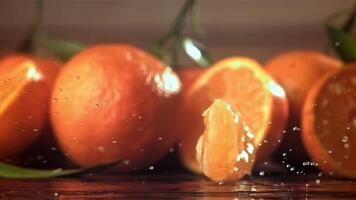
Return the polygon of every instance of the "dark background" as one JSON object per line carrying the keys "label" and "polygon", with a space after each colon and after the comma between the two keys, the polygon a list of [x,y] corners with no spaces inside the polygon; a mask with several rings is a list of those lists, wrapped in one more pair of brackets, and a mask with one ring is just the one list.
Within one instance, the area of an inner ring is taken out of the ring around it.
{"label": "dark background", "polygon": [[[200,0],[201,8],[201,19],[207,35],[203,40],[216,59],[231,55],[251,56],[262,61],[280,52],[291,49],[323,49],[326,42],[323,24],[326,17],[332,13],[341,9],[352,7],[352,0]],[[133,43],[142,47],[147,47],[160,34],[166,30],[184,1],[180,0],[46,0],[45,26],[47,31],[55,36],[80,40],[86,43],[109,42],[124,42]],[[33,0],[0,0],[0,54],[8,53],[12,51],[24,37],[30,28],[33,18]]]}

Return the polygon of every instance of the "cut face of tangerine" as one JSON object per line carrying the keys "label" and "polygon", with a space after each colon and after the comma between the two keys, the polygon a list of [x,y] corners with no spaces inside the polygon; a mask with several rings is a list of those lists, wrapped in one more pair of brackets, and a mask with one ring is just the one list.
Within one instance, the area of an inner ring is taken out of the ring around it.
{"label": "cut face of tangerine", "polygon": [[288,105],[284,91],[261,67],[257,62],[252,59],[243,57],[235,57],[225,59],[215,64],[199,77],[199,78],[190,89],[185,100],[186,109],[189,110],[190,115],[185,117],[185,130],[184,138],[182,138],[181,155],[183,161],[198,170],[198,166],[195,156],[195,147],[200,135],[204,130],[203,122],[201,115],[206,108],[213,103],[214,99],[221,99],[228,102],[243,115],[246,122],[255,134],[253,145],[260,146],[257,155],[260,161],[267,159],[276,147],[281,136],[288,113]]}
{"label": "cut face of tangerine", "polygon": [[326,76],[313,86],[307,97],[303,112],[302,125],[302,131],[303,141],[308,152],[313,160],[317,162],[319,167],[328,174],[356,179],[356,160],[353,158],[356,153],[356,70],[354,66],[347,66],[339,71]]}
{"label": "cut face of tangerine", "polygon": [[0,63],[0,137],[0,158],[8,158],[20,152],[37,138],[47,118],[47,107],[49,99],[49,93],[48,86],[46,82],[47,77],[43,74],[35,60],[23,58],[22,62],[18,62],[12,66],[6,64],[11,60],[15,60],[19,57],[13,56],[14,57],[9,57]]}
{"label": "cut face of tangerine", "polygon": [[203,114],[204,118],[205,128],[204,134],[200,138],[196,148],[197,152],[197,159],[200,164],[202,170],[205,175],[215,181],[226,181],[237,180],[250,173],[253,166],[256,154],[254,144],[254,135],[246,124],[242,120],[240,114],[234,111],[231,105],[222,100],[215,100],[211,106]]}

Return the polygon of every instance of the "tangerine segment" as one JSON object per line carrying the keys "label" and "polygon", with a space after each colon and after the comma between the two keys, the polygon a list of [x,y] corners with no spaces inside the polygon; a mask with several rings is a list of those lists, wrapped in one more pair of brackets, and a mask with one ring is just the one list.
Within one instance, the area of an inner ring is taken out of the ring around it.
{"label": "tangerine segment", "polygon": [[312,158],[317,162],[320,168],[328,174],[352,178],[356,178],[356,162],[353,158],[356,153],[356,70],[353,66],[348,68],[347,66],[341,70],[326,76],[315,84],[308,95],[306,102],[304,106],[302,122],[302,132],[303,140],[307,150]]}
{"label": "tangerine segment", "polygon": [[[209,69],[197,80],[189,91],[185,100],[185,105],[191,114],[186,116],[185,129],[185,136],[182,140],[181,155],[183,159],[190,162],[190,166],[200,166],[196,163],[195,152],[195,147],[198,140],[199,136],[204,130],[201,114],[215,99],[222,99],[228,102],[243,115],[246,122],[255,134],[254,142],[254,146],[258,146],[262,144],[258,154],[259,160],[267,158],[273,151],[276,146],[277,141],[281,138],[281,134],[287,117],[288,107],[284,91],[261,67],[257,62],[252,59],[243,57],[234,57],[225,59],[215,64]],[[267,143],[263,142],[266,139]]]}
{"label": "tangerine segment", "polygon": [[231,105],[222,100],[215,100],[211,106],[203,114],[204,118],[205,128],[204,134],[200,138],[197,145],[197,159],[205,175],[215,181],[228,181],[240,179],[247,174],[250,174],[254,163],[255,155],[255,149],[253,143],[253,139],[254,135],[241,119],[240,114],[234,111]]}
{"label": "tangerine segment", "polygon": [[[43,126],[47,118],[47,108],[51,84],[51,78],[56,72],[60,64],[50,60],[30,57],[25,55],[12,55],[7,57],[0,62],[0,158],[8,158],[22,151],[38,137]],[[48,67],[51,69],[42,69]]]}

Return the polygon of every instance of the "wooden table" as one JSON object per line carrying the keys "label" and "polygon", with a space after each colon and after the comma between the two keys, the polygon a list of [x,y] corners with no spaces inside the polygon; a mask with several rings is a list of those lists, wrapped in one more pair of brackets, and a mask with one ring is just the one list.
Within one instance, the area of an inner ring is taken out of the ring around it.
{"label": "wooden table", "polygon": [[179,174],[171,175],[167,174],[131,175],[119,175],[108,174],[104,175],[91,175],[80,178],[63,178],[44,180],[18,180],[0,179],[0,199],[344,199],[349,198],[356,199],[356,182],[344,180],[331,179],[326,177],[317,178],[317,175],[283,177],[281,176],[259,177],[252,177],[233,183],[216,183],[208,180],[202,177],[185,174]]}

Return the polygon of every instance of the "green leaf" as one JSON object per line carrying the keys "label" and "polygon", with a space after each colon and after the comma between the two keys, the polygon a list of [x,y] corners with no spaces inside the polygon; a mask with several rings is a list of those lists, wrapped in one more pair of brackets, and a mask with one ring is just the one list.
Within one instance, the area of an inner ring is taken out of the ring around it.
{"label": "green leaf", "polygon": [[186,37],[186,38],[183,39],[183,44],[184,52],[195,62],[199,65],[202,66],[207,67],[211,65],[212,64],[211,57],[208,52],[203,45],[199,43],[191,38]]}
{"label": "green leaf", "polygon": [[75,169],[71,169],[63,170],[65,169],[45,170],[33,169],[15,166],[10,164],[2,163],[0,161],[0,177],[5,178],[19,178],[23,179],[32,178],[49,178],[65,176],[77,175],[82,174],[96,172],[107,169],[111,167],[120,162],[120,160],[116,160],[109,163],[99,165],[92,167]]}
{"label": "green leaf", "polygon": [[166,64],[170,66],[172,64],[172,60],[171,56],[162,46],[158,45],[154,45],[150,50],[151,53]]}
{"label": "green leaf", "polygon": [[49,53],[59,59],[66,61],[72,57],[74,55],[85,48],[85,45],[79,42],[60,39],[53,39],[46,36],[45,36],[41,38],[40,39],[40,43],[42,48],[44,48],[44,51]]}
{"label": "green leaf", "polygon": [[356,41],[351,34],[347,33],[343,31],[330,26],[326,26],[328,36],[335,50],[342,60],[346,62],[352,62],[356,61]]}
{"label": "green leaf", "polygon": [[191,20],[193,32],[197,34],[199,36],[205,36],[205,33],[202,27],[200,19],[200,13],[199,6],[196,0],[192,3],[191,10]]}

